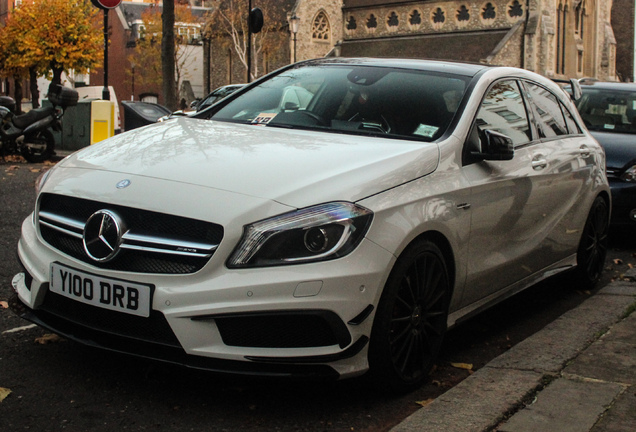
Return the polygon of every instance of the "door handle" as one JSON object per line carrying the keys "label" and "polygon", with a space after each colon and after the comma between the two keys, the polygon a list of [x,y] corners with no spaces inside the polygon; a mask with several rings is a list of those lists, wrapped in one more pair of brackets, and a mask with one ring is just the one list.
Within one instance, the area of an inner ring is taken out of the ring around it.
{"label": "door handle", "polygon": [[589,148],[585,145],[582,145],[579,150],[582,157],[588,157],[590,156],[590,152]]}
{"label": "door handle", "polygon": [[542,155],[538,155],[533,158],[532,163],[532,168],[535,170],[541,170],[547,167],[547,159]]}

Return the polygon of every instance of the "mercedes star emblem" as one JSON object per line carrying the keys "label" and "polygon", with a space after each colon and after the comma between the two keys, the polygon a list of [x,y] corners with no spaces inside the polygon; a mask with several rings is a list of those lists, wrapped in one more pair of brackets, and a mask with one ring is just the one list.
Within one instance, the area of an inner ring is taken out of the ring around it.
{"label": "mercedes star emblem", "polygon": [[121,189],[128,187],[131,183],[132,182],[128,179],[123,179],[125,180],[122,180],[116,184],[116,188]]}
{"label": "mercedes star emblem", "polygon": [[85,225],[83,235],[83,243],[84,249],[89,257],[98,262],[107,262],[111,260],[118,254],[122,236],[124,231],[122,222],[120,217],[112,211],[106,210],[99,210],[90,216]]}

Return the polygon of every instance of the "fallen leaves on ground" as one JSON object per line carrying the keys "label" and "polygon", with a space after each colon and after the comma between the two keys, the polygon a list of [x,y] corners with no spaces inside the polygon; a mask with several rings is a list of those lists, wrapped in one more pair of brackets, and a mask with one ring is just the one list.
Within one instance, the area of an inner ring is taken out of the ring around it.
{"label": "fallen leaves on ground", "polygon": [[473,367],[473,364],[463,363],[451,363],[451,366],[456,368],[472,371]]}
{"label": "fallen leaves on ground", "polygon": [[619,265],[623,264],[623,261],[621,259],[617,258],[615,259],[613,259],[613,263],[617,265]]}
{"label": "fallen leaves on ground", "polygon": [[46,334],[40,337],[36,338],[35,337],[35,342],[42,345],[50,343],[56,343],[65,340],[56,334]]}
{"label": "fallen leaves on ground", "polygon": [[416,401],[415,403],[423,407],[427,406],[428,405],[434,401],[436,399],[431,399],[433,398],[421,401]]}
{"label": "fallen leaves on ground", "polygon": [[0,308],[7,309],[8,309],[9,306],[7,301],[0,301]]}
{"label": "fallen leaves on ground", "polygon": [[0,402],[1,402],[8,396],[13,392],[9,389],[0,387]]}

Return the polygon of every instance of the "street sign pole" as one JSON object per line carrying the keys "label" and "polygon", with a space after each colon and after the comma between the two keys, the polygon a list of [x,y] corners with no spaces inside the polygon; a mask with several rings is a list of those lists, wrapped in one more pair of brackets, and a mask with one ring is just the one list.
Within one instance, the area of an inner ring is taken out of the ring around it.
{"label": "street sign pole", "polygon": [[121,2],[121,0],[91,0],[92,4],[103,11],[103,22],[104,30],[103,28],[104,42],[104,60],[103,77],[104,85],[102,93],[102,100],[110,100],[110,95],[108,81],[108,11],[118,6]]}
{"label": "street sign pole", "polygon": [[110,100],[110,95],[108,81],[108,15],[109,9],[103,9],[103,20],[104,30],[103,34],[104,36],[104,61],[103,76],[104,86],[102,92],[102,100]]}

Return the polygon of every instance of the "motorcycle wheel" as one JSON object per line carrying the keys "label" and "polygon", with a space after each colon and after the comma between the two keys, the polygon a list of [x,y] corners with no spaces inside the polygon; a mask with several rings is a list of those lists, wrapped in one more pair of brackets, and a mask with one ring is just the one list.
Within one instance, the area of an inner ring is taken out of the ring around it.
{"label": "motorcycle wheel", "polygon": [[40,163],[51,158],[54,153],[55,141],[53,134],[47,129],[45,129],[29,135],[25,136],[21,146],[21,154],[28,162],[35,163]]}

